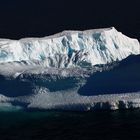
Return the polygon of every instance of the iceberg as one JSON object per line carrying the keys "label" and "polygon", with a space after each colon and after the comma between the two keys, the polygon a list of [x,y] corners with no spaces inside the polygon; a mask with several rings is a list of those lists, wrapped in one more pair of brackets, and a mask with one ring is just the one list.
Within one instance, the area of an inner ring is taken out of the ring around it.
{"label": "iceberg", "polygon": [[17,108],[30,109],[42,109],[49,110],[53,109],[72,110],[80,110],[109,109],[132,108],[136,108],[140,107],[140,78],[139,74],[140,66],[139,62],[140,58],[140,45],[138,40],[130,38],[117,31],[114,27],[109,28],[97,29],[82,31],[65,31],[51,36],[40,38],[25,38],[18,40],[0,39],[0,106],[7,104]]}

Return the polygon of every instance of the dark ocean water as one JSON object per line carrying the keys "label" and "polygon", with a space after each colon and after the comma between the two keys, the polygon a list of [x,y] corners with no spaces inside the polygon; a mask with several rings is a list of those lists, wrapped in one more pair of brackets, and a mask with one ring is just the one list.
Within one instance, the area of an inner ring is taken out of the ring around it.
{"label": "dark ocean water", "polygon": [[37,111],[31,112],[24,111],[4,112],[0,112],[0,140],[85,140],[89,139],[94,140],[105,140],[103,139],[111,140],[132,139],[130,140],[139,139],[140,139],[140,110],[122,110],[120,111],[105,111],[83,112],[61,112],[57,111],[35,112]]}

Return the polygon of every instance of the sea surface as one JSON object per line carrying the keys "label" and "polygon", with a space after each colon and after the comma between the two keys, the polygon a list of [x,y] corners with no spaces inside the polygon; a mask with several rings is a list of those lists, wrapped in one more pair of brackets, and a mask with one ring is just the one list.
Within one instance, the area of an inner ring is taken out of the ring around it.
{"label": "sea surface", "polygon": [[106,140],[104,139],[111,140],[121,140],[128,139],[132,140],[136,139],[140,139],[140,110],[130,110],[108,111],[104,111],[82,112],[77,112],[43,111],[23,111],[18,110],[10,111],[0,111],[0,140]]}

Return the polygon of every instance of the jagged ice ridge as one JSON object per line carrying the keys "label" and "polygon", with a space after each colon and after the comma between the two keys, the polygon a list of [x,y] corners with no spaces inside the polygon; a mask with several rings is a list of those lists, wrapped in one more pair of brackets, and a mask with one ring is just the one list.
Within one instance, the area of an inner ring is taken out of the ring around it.
{"label": "jagged ice ridge", "polygon": [[1,39],[0,42],[0,63],[12,62],[17,61],[17,62],[26,61],[27,63],[31,63],[40,62],[44,64],[44,66],[51,67],[60,68],[80,66],[81,67],[87,65],[106,64],[115,61],[121,60],[132,54],[139,54],[140,52],[140,47],[139,43],[136,39],[132,39],[126,36],[119,32],[114,28],[106,28],[108,29],[103,29],[83,31],[65,31],[61,33],[49,37],[39,38],[27,38],[19,40],[13,40]]}

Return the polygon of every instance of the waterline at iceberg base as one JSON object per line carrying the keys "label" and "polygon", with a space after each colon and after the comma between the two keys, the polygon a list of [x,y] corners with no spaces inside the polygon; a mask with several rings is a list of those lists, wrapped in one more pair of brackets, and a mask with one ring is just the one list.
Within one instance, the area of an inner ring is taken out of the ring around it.
{"label": "waterline at iceberg base", "polygon": [[55,109],[62,110],[76,110],[85,111],[97,109],[109,109],[114,110],[119,109],[140,108],[140,102],[140,45],[138,40],[130,38],[117,31],[114,27],[109,28],[81,31],[66,31],[50,36],[42,38],[26,38],[18,40],[0,39],[0,110],[30,109],[49,110]]}

